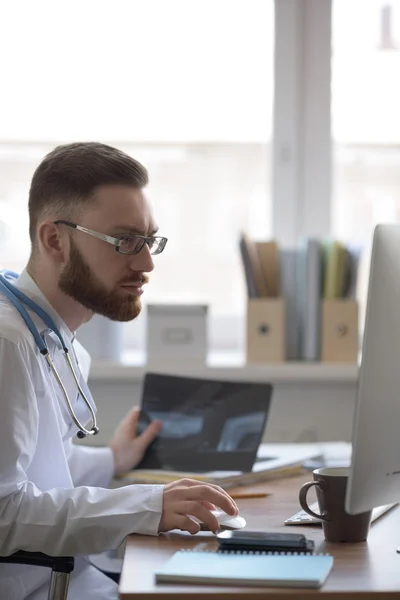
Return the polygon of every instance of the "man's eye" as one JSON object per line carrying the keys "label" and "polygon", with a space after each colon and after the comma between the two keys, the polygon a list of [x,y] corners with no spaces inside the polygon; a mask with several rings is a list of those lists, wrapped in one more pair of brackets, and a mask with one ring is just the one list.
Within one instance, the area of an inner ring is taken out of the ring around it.
{"label": "man's eye", "polygon": [[140,238],[135,238],[129,237],[131,238],[120,238],[120,252],[125,253],[129,253],[137,251],[137,250],[143,242],[142,242]]}

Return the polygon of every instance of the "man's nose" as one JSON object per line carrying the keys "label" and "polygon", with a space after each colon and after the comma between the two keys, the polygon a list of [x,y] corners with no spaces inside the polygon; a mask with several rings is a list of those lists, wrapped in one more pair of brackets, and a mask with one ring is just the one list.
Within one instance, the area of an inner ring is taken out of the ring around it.
{"label": "man's nose", "polygon": [[133,271],[137,271],[150,272],[154,269],[154,263],[150,252],[149,245],[145,244],[139,253],[131,256],[130,266]]}

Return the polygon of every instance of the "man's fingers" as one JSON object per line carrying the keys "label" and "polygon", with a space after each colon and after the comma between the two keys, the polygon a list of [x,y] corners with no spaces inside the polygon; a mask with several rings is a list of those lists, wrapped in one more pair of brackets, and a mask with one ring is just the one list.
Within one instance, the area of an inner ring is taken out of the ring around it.
{"label": "man's fingers", "polygon": [[136,438],[136,442],[140,442],[143,448],[148,448],[147,447],[158,435],[162,428],[162,421],[155,420],[145,429],[141,435]]}
{"label": "man's fingers", "polygon": [[125,419],[125,424],[127,429],[132,436],[134,438],[137,434],[138,423],[140,414],[140,408],[138,407],[133,407],[128,413]]}
{"label": "man's fingers", "polygon": [[204,483],[199,480],[189,478],[185,478],[174,482],[173,485],[178,486],[190,487],[199,486],[207,486],[208,488],[212,488],[218,491],[227,496],[236,508],[238,514],[239,509],[236,503],[226,491],[220,486],[216,484],[210,483]]}
{"label": "man's fingers", "polygon": [[201,483],[199,481],[190,479],[184,479],[166,485],[164,491],[164,501],[163,514],[160,523],[160,531],[164,531],[177,528],[188,531],[193,534],[199,532],[200,528],[197,520],[204,524],[204,528],[216,533],[220,530],[220,525],[216,517],[212,511],[218,508],[230,515],[235,515],[239,512],[236,504],[232,498],[223,489],[218,486]]}
{"label": "man's fingers", "polygon": [[217,518],[206,508],[201,503],[194,501],[189,501],[182,503],[179,507],[179,512],[188,515],[192,516],[198,519],[206,525],[211,532],[217,533],[220,527]]}
{"label": "man's fingers", "polygon": [[209,502],[220,508],[228,514],[234,516],[239,512],[236,504],[225,491],[208,486],[209,485],[199,485],[197,486],[188,487],[185,495],[187,500],[194,500],[202,503],[205,502]]}
{"label": "man's fingers", "polygon": [[223,494],[227,496],[236,509],[236,514],[239,514],[239,508],[237,504],[229,494],[222,488],[216,484],[210,483],[208,483],[207,486],[209,486],[215,489]]}
{"label": "man's fingers", "polygon": [[203,507],[204,506],[209,510],[216,510],[216,506],[209,502],[206,501],[202,502]]}
{"label": "man's fingers", "polygon": [[176,515],[175,520],[176,526],[173,528],[179,529],[183,531],[187,531],[192,534],[197,534],[200,530],[200,525],[195,521],[186,515]]}

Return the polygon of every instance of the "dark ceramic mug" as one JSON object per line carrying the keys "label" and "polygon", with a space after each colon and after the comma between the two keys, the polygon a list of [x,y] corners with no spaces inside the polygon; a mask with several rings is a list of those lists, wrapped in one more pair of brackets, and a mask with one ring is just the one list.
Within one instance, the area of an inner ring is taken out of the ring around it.
{"label": "dark ceramic mug", "polygon": [[[355,515],[348,514],[345,510],[345,502],[346,490],[349,472],[348,468],[336,467],[338,468],[321,468],[313,471],[313,477],[314,481],[305,483],[301,488],[299,494],[299,499],[302,509],[312,516],[322,521],[325,540],[333,542],[360,542],[365,541],[368,535],[372,514],[372,510]],[[315,485],[320,514],[314,513],[307,504],[307,491]]]}

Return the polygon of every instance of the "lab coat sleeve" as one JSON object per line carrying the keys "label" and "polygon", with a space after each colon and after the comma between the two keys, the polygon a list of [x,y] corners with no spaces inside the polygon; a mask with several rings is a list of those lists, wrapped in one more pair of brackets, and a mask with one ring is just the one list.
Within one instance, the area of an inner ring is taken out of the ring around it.
{"label": "lab coat sleeve", "polygon": [[101,448],[75,444],[70,440],[69,444],[68,461],[73,480],[75,486],[84,485],[103,487],[108,487],[114,474],[114,460],[112,451],[110,447]]}
{"label": "lab coat sleeve", "polygon": [[52,555],[75,555],[97,553],[118,546],[129,533],[157,534],[162,509],[163,495],[163,486],[127,486],[116,489],[84,486],[72,488],[58,488],[42,491],[28,478],[27,473],[34,456],[39,427],[39,413],[33,375],[37,358],[25,340],[17,343],[1,337],[0,343],[0,554],[7,555],[19,550],[39,551]]}

